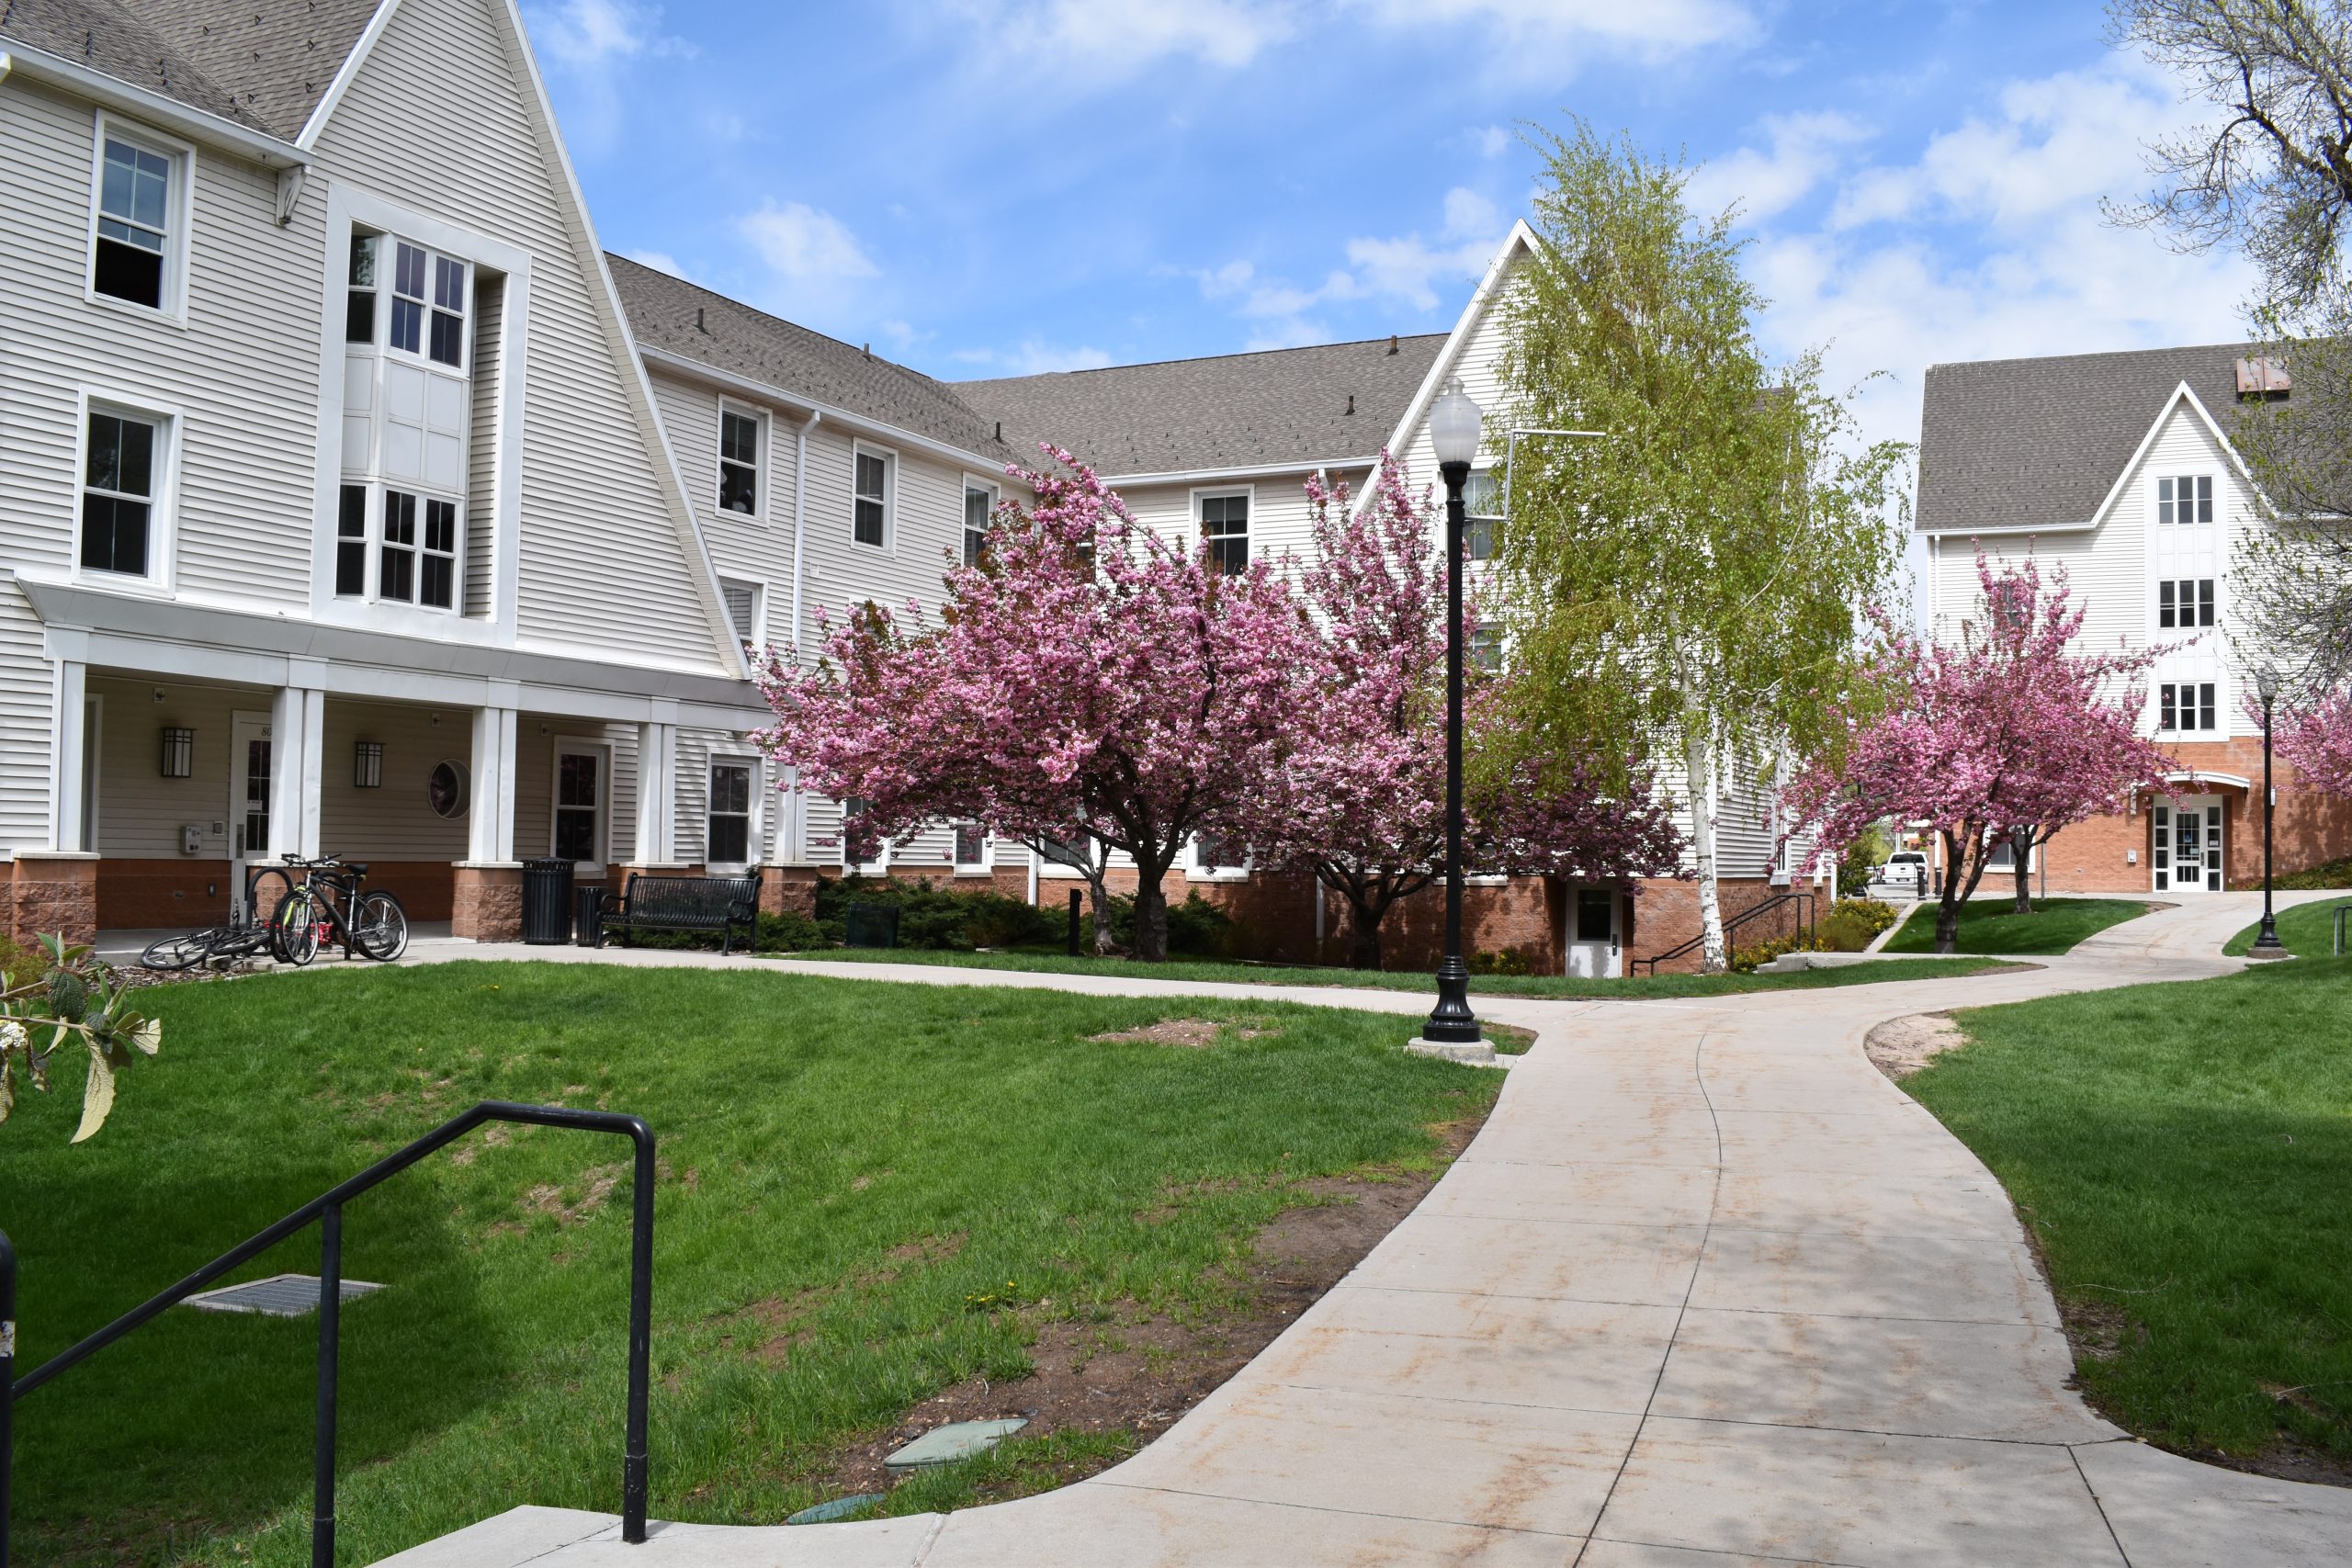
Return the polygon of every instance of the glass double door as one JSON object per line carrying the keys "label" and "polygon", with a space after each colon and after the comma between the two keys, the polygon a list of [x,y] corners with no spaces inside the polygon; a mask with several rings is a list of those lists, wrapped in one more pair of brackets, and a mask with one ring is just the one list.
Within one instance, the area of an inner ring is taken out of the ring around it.
{"label": "glass double door", "polygon": [[2158,803],[2153,807],[2154,888],[2160,892],[2222,891],[2225,886],[2222,803],[2216,796],[2195,796]]}

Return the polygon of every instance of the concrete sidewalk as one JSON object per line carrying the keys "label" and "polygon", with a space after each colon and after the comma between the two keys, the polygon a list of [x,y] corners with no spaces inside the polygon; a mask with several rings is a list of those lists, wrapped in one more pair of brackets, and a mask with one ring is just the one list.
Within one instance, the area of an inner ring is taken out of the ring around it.
{"label": "concrete sidewalk", "polygon": [[[1865,1060],[1861,1037],[1887,1016],[2236,969],[2218,947],[2258,910],[2258,899],[2222,894],[2115,928],[2041,970],[1951,980],[1663,1002],[1480,1001],[1488,1016],[1540,1031],[1480,1135],[1414,1213],[1263,1354],[1146,1450],[1101,1476],[1042,1496],[944,1516],[794,1529],[662,1525],[643,1548],[621,1545],[611,1517],[525,1506],[390,1560],[402,1568],[631,1565],[971,1568],[975,1565],[1464,1563],[1598,1568],[1770,1562],[1931,1565],[2339,1563],[2352,1558],[2352,1493],[2215,1470],[2143,1446],[2092,1415],[2069,1387],[2070,1352],[2005,1193],[1974,1156]],[[796,963],[792,971],[948,985],[1036,985],[1128,995],[1225,993],[1418,1013],[1428,999],[1410,994]],[[471,955],[596,961],[579,950],[482,948]],[[638,953],[633,963],[696,962],[695,955]]]}

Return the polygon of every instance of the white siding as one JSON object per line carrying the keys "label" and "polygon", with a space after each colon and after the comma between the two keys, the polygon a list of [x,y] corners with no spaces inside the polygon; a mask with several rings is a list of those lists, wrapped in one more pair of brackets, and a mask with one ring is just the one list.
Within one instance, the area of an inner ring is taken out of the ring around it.
{"label": "white siding", "polygon": [[675,530],[657,463],[663,459],[636,412],[633,371],[598,307],[602,280],[582,257],[579,227],[548,149],[543,151],[503,37],[485,0],[403,0],[326,128],[316,151],[326,168],[376,195],[530,252],[532,266],[524,424],[518,628],[525,639],[617,657],[716,669],[717,647],[693,562]]}

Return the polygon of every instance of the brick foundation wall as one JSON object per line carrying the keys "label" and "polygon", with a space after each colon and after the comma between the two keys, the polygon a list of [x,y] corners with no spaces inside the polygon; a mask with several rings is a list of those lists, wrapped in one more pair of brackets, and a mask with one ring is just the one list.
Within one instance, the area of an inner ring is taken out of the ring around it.
{"label": "brick foundation wall", "polygon": [[6,867],[6,933],[18,943],[28,945],[41,933],[62,934],[70,943],[93,942],[97,931],[97,856],[21,851]]}
{"label": "brick foundation wall", "polygon": [[460,863],[453,867],[451,921],[453,935],[480,942],[519,942],[522,931],[521,869],[519,865]]}
{"label": "brick foundation wall", "polygon": [[[1700,886],[1695,880],[1645,879],[1632,901],[1632,916],[1623,940],[1628,974],[1632,960],[1665,953],[1701,935]],[[1718,891],[1722,917],[1727,924],[1741,913],[1784,890],[1807,891],[1811,888],[1781,889],[1761,878],[1719,879]],[[1747,923],[1731,936],[1735,946],[1747,947],[1794,932],[1801,919],[1800,906],[1789,905]],[[1658,966],[1661,973],[1697,973],[1703,968],[1703,951],[1697,951]],[[1824,888],[1815,907],[1818,913],[1826,913],[1830,900]]]}

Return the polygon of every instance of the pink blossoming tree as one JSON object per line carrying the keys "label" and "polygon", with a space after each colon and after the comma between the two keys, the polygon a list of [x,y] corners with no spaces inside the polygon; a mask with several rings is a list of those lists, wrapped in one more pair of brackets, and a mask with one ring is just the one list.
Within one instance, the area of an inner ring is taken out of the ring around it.
{"label": "pink blossoming tree", "polygon": [[[1308,484],[1313,549],[1299,583],[1319,639],[1320,701],[1295,736],[1286,763],[1248,819],[1243,834],[1261,867],[1306,870],[1348,903],[1354,966],[1381,967],[1381,924],[1391,908],[1442,877],[1445,840],[1445,577],[1427,496],[1416,501],[1398,465],[1385,454],[1363,505],[1351,509],[1346,487],[1327,488],[1319,477]],[[1465,807],[1465,862],[1476,872],[1613,882],[1673,872],[1681,840],[1643,775],[1612,797],[1597,787],[1596,771],[1573,757],[1517,755],[1504,773],[1476,769]],[[1499,678],[1485,676],[1474,686],[1464,725],[1473,749],[1501,722],[1505,705],[1494,699]]]}
{"label": "pink blossoming tree", "polygon": [[1984,608],[1955,644],[1932,644],[1874,613],[1883,640],[1865,671],[1872,708],[1842,714],[1842,744],[1800,771],[1786,792],[1797,825],[1819,828],[1815,860],[1836,853],[1881,819],[1928,823],[1942,840],[1945,873],[1936,931],[1936,952],[1956,953],[1959,908],[1975,890],[1997,847],[2011,847],[2019,913],[2030,909],[2028,871],[2031,849],[2072,823],[2122,808],[2135,790],[2160,786],[2175,761],[2138,732],[2145,697],[2138,680],[2165,649],[2094,653],[2075,649],[2084,616],[2061,572],[2046,586],[2034,561],[1996,571],[1980,549],[1976,561]]}
{"label": "pink blossoming tree", "polygon": [[1109,941],[1103,871],[1110,850],[1125,851],[1136,866],[1134,952],[1146,959],[1166,957],[1165,874],[1195,835],[1228,839],[1274,779],[1311,686],[1317,649],[1294,598],[1261,561],[1229,576],[1196,549],[1163,539],[1134,519],[1117,495],[1067,452],[1049,448],[1051,469],[1012,473],[1035,492],[1034,507],[1001,506],[982,563],[952,569],[938,624],[870,606],[854,615],[813,670],[797,671],[772,654],[759,676],[777,722],[757,738],[766,751],[817,793],[865,802],[844,829],[850,852],[865,858],[884,842],[940,820],[968,819],[1082,871],[1094,893],[1098,945]]}
{"label": "pink blossoming tree", "polygon": [[[2280,705],[2274,719],[2274,744],[2278,757],[2294,768],[2301,782],[2312,789],[2340,798],[2352,798],[2352,695],[2337,691],[2310,702]],[[2259,717],[2259,705],[2249,703],[2249,711]]]}

